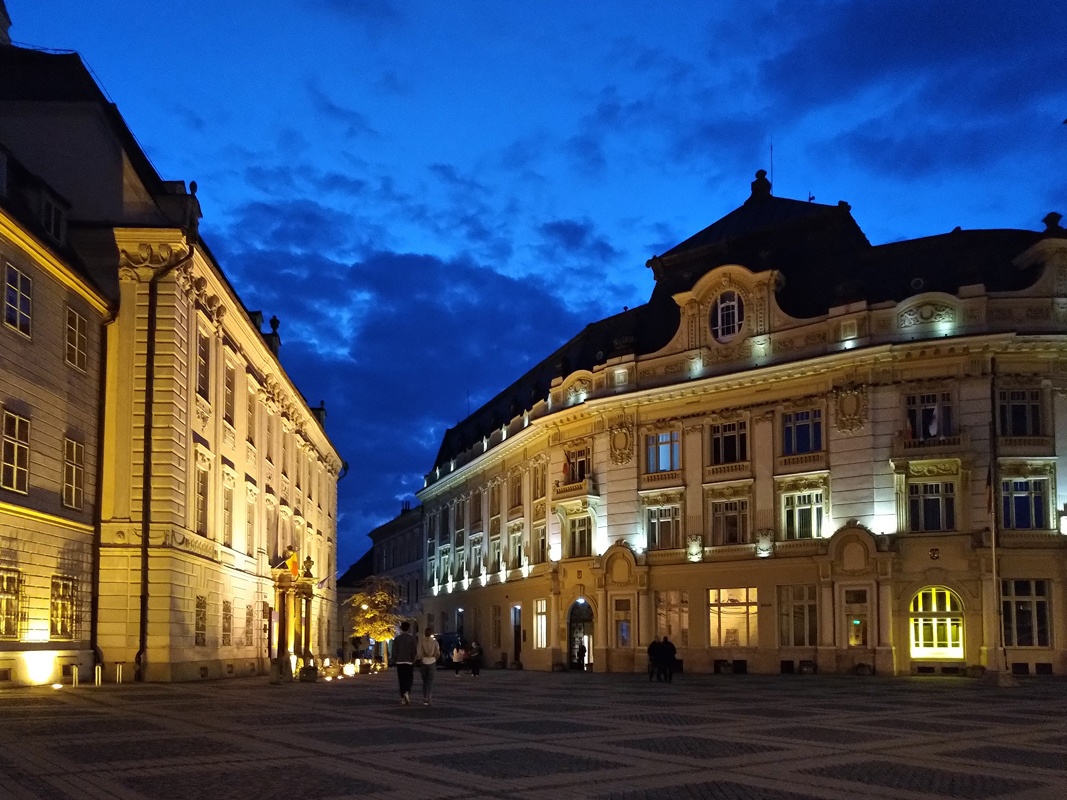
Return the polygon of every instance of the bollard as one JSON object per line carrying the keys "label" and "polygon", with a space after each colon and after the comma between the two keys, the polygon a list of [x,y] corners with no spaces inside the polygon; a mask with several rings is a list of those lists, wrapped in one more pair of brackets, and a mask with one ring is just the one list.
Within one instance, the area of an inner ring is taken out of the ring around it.
{"label": "bollard", "polygon": [[95,684],[98,688],[102,683],[102,665],[97,664],[94,669],[94,674]]}
{"label": "bollard", "polygon": [[116,684],[122,684],[123,680],[123,662],[116,662],[116,676],[115,680]]}
{"label": "bollard", "polygon": [[71,674],[71,687],[78,687],[79,683],[79,668],[77,664],[72,665]]}

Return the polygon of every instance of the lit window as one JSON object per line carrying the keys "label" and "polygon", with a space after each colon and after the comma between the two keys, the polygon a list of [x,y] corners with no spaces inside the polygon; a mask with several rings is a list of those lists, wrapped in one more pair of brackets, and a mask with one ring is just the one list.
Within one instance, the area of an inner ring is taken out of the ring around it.
{"label": "lit window", "polygon": [[614,620],[615,648],[628,648],[632,646],[632,620],[631,599],[614,599]]}
{"label": "lit window", "polygon": [[680,520],[680,506],[676,505],[649,507],[646,512],[648,548],[653,549],[677,549],[683,547]]}
{"label": "lit window", "polygon": [[953,592],[943,587],[926,587],[915,595],[910,605],[910,633],[911,657],[919,659],[931,658],[936,659],[948,658],[959,659],[964,658],[963,635],[963,617],[959,600]]}
{"label": "lit window", "polygon": [[228,646],[232,645],[233,613],[233,606],[231,601],[223,601],[222,608],[222,646]]}
{"label": "lit window", "polygon": [[0,569],[0,639],[11,639],[18,638],[19,632],[19,623],[21,574],[18,570]]}
{"label": "lit window", "polygon": [[822,533],[822,527],[824,516],[823,491],[812,491],[786,494],[782,496],[784,523],[783,528],[785,540],[821,538]]}
{"label": "lit window", "polygon": [[736,499],[734,500],[712,501],[711,506],[712,534],[714,545],[731,545],[748,543],[749,537],[748,499]]}
{"label": "lit window", "polygon": [[7,264],[5,280],[5,313],[4,317],[5,325],[27,336],[31,335],[32,291],[32,282],[30,278],[11,264]]}
{"label": "lit window", "polygon": [[66,316],[66,359],[67,363],[82,371],[86,370],[87,356],[87,323],[86,318],[68,306]]}
{"label": "lit window", "polygon": [[589,463],[589,456],[587,448],[577,448],[566,452],[563,467],[563,478],[562,483],[566,485],[580,483],[586,479]]}
{"label": "lit window", "polygon": [[821,410],[817,409],[812,410],[784,413],[782,416],[783,456],[789,456],[822,451]]}
{"label": "lit window", "polygon": [[715,301],[711,310],[710,321],[713,336],[719,343],[726,343],[733,339],[741,329],[744,321],[744,305],[742,297],[736,291],[724,291]]}
{"label": "lit window", "polygon": [[711,464],[715,466],[748,461],[747,448],[747,421],[742,421],[711,425],[710,429],[711,443]]}
{"label": "lit window", "polygon": [[922,441],[955,435],[953,406],[951,394],[946,392],[909,395],[906,399],[908,426],[908,433],[913,441]]}
{"label": "lit window", "polygon": [[64,443],[64,477],[63,504],[67,507],[75,509],[81,509],[83,505],[84,471],[84,444],[68,438]]}
{"label": "lit window", "polygon": [[817,587],[813,585],[778,586],[779,638],[779,644],[784,647],[797,646],[814,647],[818,645],[817,630]]}
{"label": "lit window", "polygon": [[194,646],[206,647],[207,631],[207,598],[198,594],[195,599],[194,641]]}
{"label": "lit window", "polygon": [[1042,405],[1042,392],[1036,389],[1031,390],[1002,390],[998,392],[998,433],[1002,436],[1044,436]]}
{"label": "lit window", "polygon": [[76,580],[70,577],[54,576],[51,581],[50,616],[50,634],[52,639],[75,639],[77,632]]}
{"label": "lit window", "polygon": [[537,649],[542,649],[547,647],[547,631],[548,627],[547,612],[547,600],[543,599],[534,600],[534,647]]}
{"label": "lit window", "polygon": [[1002,580],[1002,613],[1005,647],[1050,647],[1050,628],[1049,583],[1045,580]]}
{"label": "lit window", "polygon": [[679,450],[680,446],[679,434],[677,431],[650,434],[646,436],[647,455],[646,460],[646,470],[647,474],[674,471],[679,470],[680,458]]}
{"label": "lit window", "polygon": [[715,589],[708,589],[709,617],[709,647],[758,647],[757,613],[758,609],[757,590],[754,586],[749,588]]}
{"label": "lit window", "polygon": [[29,420],[14,413],[5,411],[2,450],[2,467],[0,467],[0,487],[24,494],[28,494]]}
{"label": "lit window", "polygon": [[687,647],[689,643],[689,600],[688,591],[670,590],[654,592],[654,599],[656,622],[656,638],[661,640],[665,635],[680,647]]}
{"label": "lit window", "polygon": [[1043,530],[1049,528],[1048,504],[1049,500],[1049,484],[1047,479],[1006,479],[1001,481],[1002,513],[1002,526],[1008,529],[1021,529]]}
{"label": "lit window", "polygon": [[569,558],[592,556],[592,519],[588,516],[573,517],[569,522]]}
{"label": "lit window", "polygon": [[909,530],[913,532],[932,531],[946,531],[955,530],[956,526],[954,500],[954,482],[924,482],[922,483],[908,483],[908,500]]}
{"label": "lit window", "polygon": [[523,502],[522,491],[522,474],[518,471],[513,471],[509,477],[509,509],[517,509],[521,507]]}

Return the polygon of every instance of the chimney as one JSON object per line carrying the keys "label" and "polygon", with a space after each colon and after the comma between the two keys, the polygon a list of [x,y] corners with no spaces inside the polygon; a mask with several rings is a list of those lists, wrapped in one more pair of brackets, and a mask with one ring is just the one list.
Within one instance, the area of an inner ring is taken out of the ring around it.
{"label": "chimney", "polygon": [[309,409],[321,427],[325,428],[326,412],[324,401],[320,400],[320,403],[318,407],[312,407]]}
{"label": "chimney", "polygon": [[9,30],[11,26],[11,20],[9,15],[5,6],[4,0],[0,0],[0,46],[7,45],[11,45]]}

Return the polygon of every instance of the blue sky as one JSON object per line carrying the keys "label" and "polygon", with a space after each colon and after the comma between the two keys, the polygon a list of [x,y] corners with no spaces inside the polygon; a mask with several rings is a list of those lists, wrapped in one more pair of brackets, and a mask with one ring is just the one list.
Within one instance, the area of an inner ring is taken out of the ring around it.
{"label": "blue sky", "polygon": [[928,2],[924,0],[613,3],[434,3],[417,0],[185,0],[181,3],[130,3],[126,0],[7,0],[15,43],[79,51],[165,179],[196,180],[205,215],[201,231],[248,307],[281,318],[282,361],[312,404],[326,400],[329,432],[351,469],[340,485],[339,564],[342,570],[369,546],[365,533],[395,515],[429,472],[443,432],[593,320],[648,300],[653,278],[644,263],[741,204],[757,168],[773,169],[774,194],[826,203],[847,200],[872,243],[943,233],[954,228],[1040,228],[1047,211],[1067,209],[1067,16],[1040,2]]}

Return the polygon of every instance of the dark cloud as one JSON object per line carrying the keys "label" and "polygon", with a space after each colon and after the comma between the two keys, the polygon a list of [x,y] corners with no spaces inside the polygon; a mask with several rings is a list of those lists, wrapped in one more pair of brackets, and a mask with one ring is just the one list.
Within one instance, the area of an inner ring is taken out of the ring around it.
{"label": "dark cloud", "polygon": [[594,225],[588,221],[566,220],[557,220],[540,225],[540,231],[543,241],[540,248],[544,257],[553,259],[562,258],[576,258],[608,263],[615,261],[621,255],[603,235],[596,233]]}
{"label": "dark cloud", "polygon": [[305,85],[315,111],[327,120],[340,124],[345,135],[349,138],[355,138],[363,136],[378,136],[379,134],[371,124],[369,118],[361,112],[343,105],[339,103],[330,95],[314,80],[308,80]]}
{"label": "dark cloud", "polygon": [[280,199],[272,202],[254,201],[241,206],[233,217],[246,244],[265,248],[286,247],[302,253],[313,251],[349,252],[360,243],[355,238],[357,232],[352,230],[352,219],[350,215],[315,201],[306,199]]}

